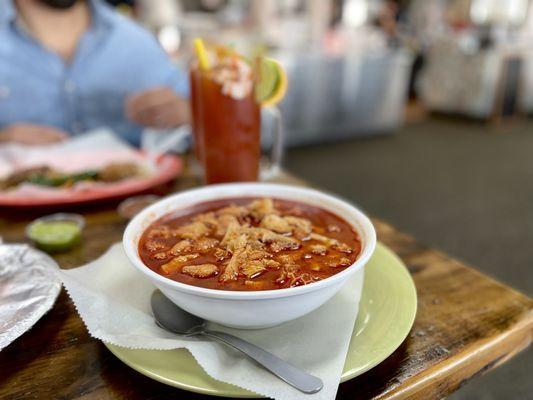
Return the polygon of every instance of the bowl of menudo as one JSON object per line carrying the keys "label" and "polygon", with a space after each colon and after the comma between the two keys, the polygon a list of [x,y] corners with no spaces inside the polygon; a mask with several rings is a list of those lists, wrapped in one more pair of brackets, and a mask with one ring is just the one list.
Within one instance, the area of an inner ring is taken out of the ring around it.
{"label": "bowl of menudo", "polygon": [[273,326],[302,316],[314,310],[335,295],[351,277],[358,282],[353,297],[360,298],[364,274],[364,266],[372,254],[376,244],[376,236],[372,223],[361,211],[344,201],[319,191],[283,185],[255,183],[215,185],[176,194],[161,200],[140,212],[127,226],[123,240],[125,250],[130,262],[177,305],[195,315],[227,326],[252,329]]}

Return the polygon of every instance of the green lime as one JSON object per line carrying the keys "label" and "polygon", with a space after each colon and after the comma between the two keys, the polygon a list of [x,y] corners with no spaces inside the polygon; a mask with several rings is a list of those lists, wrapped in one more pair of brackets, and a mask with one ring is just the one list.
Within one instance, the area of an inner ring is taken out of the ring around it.
{"label": "green lime", "polygon": [[47,252],[56,252],[65,251],[73,247],[78,244],[81,238],[81,228],[77,223],[70,221],[38,221],[29,226],[28,235],[35,243],[39,248]]}
{"label": "green lime", "polygon": [[272,93],[274,93],[278,84],[279,79],[279,75],[278,70],[276,65],[268,59],[261,57],[258,62],[258,81],[255,86],[255,94],[256,100],[260,103],[267,99],[271,97]]}
{"label": "green lime", "polygon": [[263,57],[259,59],[258,66],[259,74],[255,89],[256,100],[260,103],[262,107],[267,107],[274,106],[284,99],[288,86],[288,78],[282,65],[274,59]]}

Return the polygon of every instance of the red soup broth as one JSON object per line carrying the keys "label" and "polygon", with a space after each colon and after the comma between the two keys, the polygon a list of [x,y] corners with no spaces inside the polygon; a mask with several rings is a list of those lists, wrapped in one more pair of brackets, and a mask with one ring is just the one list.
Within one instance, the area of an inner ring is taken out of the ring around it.
{"label": "red soup broth", "polygon": [[[139,244],[139,254],[143,262],[155,272],[178,282],[210,289],[239,291],[280,289],[310,284],[327,278],[344,270],[355,262],[361,251],[361,240],[356,230],[342,218],[324,209],[303,203],[277,199],[234,198],[201,203],[186,209],[167,214],[150,225],[142,235]],[[229,279],[225,279],[228,266],[239,251],[227,238],[232,228],[236,238],[244,231],[249,241],[245,246],[248,253],[242,252],[241,269]],[[282,230],[286,220],[296,224],[294,230],[279,233],[264,227]],[[262,212],[260,207],[250,207],[250,204],[260,204],[272,203],[271,213]],[[211,265],[193,274],[184,272],[205,265]],[[190,235],[195,229],[202,233],[201,237],[193,240]],[[224,231],[222,223],[229,221],[232,226]],[[180,248],[178,252],[171,251],[176,247]],[[183,261],[175,262],[182,255]],[[189,232],[183,227],[192,227]]]}

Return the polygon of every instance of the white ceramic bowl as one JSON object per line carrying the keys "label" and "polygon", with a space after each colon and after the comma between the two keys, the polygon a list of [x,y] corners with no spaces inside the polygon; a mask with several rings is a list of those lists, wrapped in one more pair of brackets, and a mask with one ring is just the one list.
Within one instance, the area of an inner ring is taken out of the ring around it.
{"label": "white ceramic bowl", "polygon": [[[168,297],[177,305],[195,315],[227,326],[246,329],[252,329],[268,327],[298,318],[318,308],[338,292],[351,276],[357,280],[357,288],[353,295],[358,301],[361,295],[365,265],[374,251],[376,243],[376,235],[373,225],[365,215],[353,206],[342,200],[315,190],[284,185],[256,183],[214,185],[179,193],[163,199],[140,212],[127,226],[123,239],[124,249],[131,263]],[[210,289],[189,285],[174,281],[156,273],[143,264],[138,253],[138,242],[145,229],[154,221],[164,215],[175,210],[184,209],[201,202],[236,197],[269,197],[296,201],[321,207],[343,218],[356,229],[362,239],[362,250],[355,263],[341,272],[326,279],[307,285],[291,288],[261,291],[227,291]]]}

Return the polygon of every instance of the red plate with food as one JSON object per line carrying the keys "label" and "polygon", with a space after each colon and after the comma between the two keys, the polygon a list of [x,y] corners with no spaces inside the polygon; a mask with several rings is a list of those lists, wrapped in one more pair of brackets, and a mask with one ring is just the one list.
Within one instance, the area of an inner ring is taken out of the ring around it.
{"label": "red plate with food", "polygon": [[45,152],[34,154],[26,159],[18,157],[8,161],[4,160],[0,170],[0,207],[26,208],[31,207],[51,207],[89,203],[105,200],[117,199],[144,192],[169,182],[181,173],[183,166],[181,158],[173,155],[162,155],[154,159],[139,151],[119,149],[105,151],[79,150],[52,157]]}

